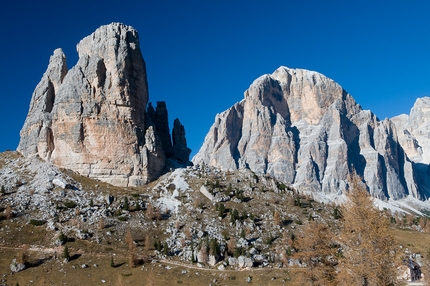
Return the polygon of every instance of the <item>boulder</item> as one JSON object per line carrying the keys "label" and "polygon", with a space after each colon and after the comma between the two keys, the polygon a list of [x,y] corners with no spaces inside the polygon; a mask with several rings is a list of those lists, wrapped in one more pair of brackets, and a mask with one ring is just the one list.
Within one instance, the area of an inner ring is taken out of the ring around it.
{"label": "boulder", "polygon": [[24,263],[18,263],[15,258],[12,261],[11,265],[10,263],[10,268],[12,272],[12,273],[16,273],[26,269],[26,267]]}

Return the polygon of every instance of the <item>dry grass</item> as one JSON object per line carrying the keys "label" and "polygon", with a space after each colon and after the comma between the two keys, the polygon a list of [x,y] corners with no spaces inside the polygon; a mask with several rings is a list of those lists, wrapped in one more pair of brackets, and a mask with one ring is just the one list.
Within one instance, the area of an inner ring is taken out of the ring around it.
{"label": "dry grass", "polygon": [[425,257],[430,262],[430,234],[427,234],[408,229],[400,229],[396,228],[391,230],[394,237],[395,237],[396,241],[400,243],[404,247],[415,253],[419,253]]}
{"label": "dry grass", "polygon": [[[227,269],[226,271],[193,269],[162,263],[147,263],[142,267],[128,268],[126,256],[115,257],[117,268],[110,267],[110,256],[96,256],[84,254],[68,263],[64,264],[58,259],[44,257],[36,253],[32,253],[33,261],[39,259],[41,264],[36,267],[31,267],[21,272],[12,275],[9,270],[9,264],[15,254],[13,250],[0,248],[0,268],[7,285],[29,285],[53,285],[142,285],[142,281],[147,285],[189,285],[193,286],[202,285],[241,285],[292,285],[290,281],[293,275],[286,269],[276,269],[232,271]],[[252,276],[252,283],[245,282],[248,276]],[[82,269],[81,264],[86,264],[89,268]],[[185,275],[181,272],[185,270]],[[212,282],[216,279],[217,283]]]}

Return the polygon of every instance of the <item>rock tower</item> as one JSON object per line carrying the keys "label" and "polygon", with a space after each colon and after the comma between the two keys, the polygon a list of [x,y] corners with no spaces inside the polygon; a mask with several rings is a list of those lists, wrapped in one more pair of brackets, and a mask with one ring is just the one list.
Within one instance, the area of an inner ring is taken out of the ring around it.
{"label": "rock tower", "polygon": [[19,152],[26,156],[37,156],[58,166],[76,171],[80,174],[94,178],[119,186],[139,186],[157,178],[166,167],[166,155],[164,146],[165,134],[169,134],[168,122],[163,122],[163,128],[159,128],[150,120],[146,110],[148,99],[148,88],[145,63],[141,53],[138,34],[134,28],[118,23],[113,23],[101,27],[89,36],[80,41],[77,47],[79,58],[77,64],[68,71],[66,64],[66,58],[61,49],[56,49],[50,59],[48,67],[32,96],[29,112],[20,134]]}

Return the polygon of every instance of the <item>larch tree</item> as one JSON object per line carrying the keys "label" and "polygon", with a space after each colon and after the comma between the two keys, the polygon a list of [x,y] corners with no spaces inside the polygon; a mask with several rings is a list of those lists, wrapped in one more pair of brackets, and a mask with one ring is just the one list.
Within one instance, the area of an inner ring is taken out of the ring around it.
{"label": "larch tree", "polygon": [[332,240],[335,236],[325,222],[309,221],[304,227],[301,232],[297,237],[295,243],[297,250],[297,252],[294,256],[306,264],[308,268],[296,282],[299,285],[337,285],[336,278],[337,273],[336,269],[337,261],[336,256],[337,250],[336,243]]}
{"label": "larch tree", "polygon": [[132,268],[136,266],[137,262],[137,249],[135,244],[134,243],[131,231],[129,228],[126,232],[125,237],[128,248],[129,262],[129,266]]}
{"label": "larch tree", "polygon": [[343,250],[343,254],[339,261],[339,273],[338,277],[339,285],[346,285],[350,286],[355,285],[365,286],[370,285],[395,285],[396,281],[396,267],[398,255],[398,245],[389,231],[389,218],[382,212],[375,208],[372,197],[371,197],[361,179],[358,175],[354,175],[350,181],[350,188],[347,194],[347,202],[341,207],[341,211],[343,219],[341,230],[341,242]]}

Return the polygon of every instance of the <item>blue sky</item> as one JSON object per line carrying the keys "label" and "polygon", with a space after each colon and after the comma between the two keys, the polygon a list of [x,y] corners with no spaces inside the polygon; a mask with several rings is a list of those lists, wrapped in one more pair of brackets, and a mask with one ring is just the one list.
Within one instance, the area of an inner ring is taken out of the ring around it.
{"label": "blue sky", "polygon": [[33,1],[3,0],[0,15],[1,44],[0,49],[0,98],[1,102],[0,151],[17,148],[19,133],[27,114],[32,93],[43,74],[53,50],[60,47],[66,53],[69,69],[77,62],[76,44],[100,26],[113,22],[122,22],[139,30],[142,53],[147,65],[150,102],[166,100],[171,124],[178,116],[186,128],[188,144],[195,154],[200,147],[216,115],[243,98],[243,93],[257,76],[272,72],[281,65],[318,71],[339,83],[366,109],[370,109],[381,119],[409,112],[416,98],[430,95],[429,67],[430,63],[430,1],[308,1],[304,0],[226,1],[222,0],[188,1],[159,0],[123,1],[81,1]]}

